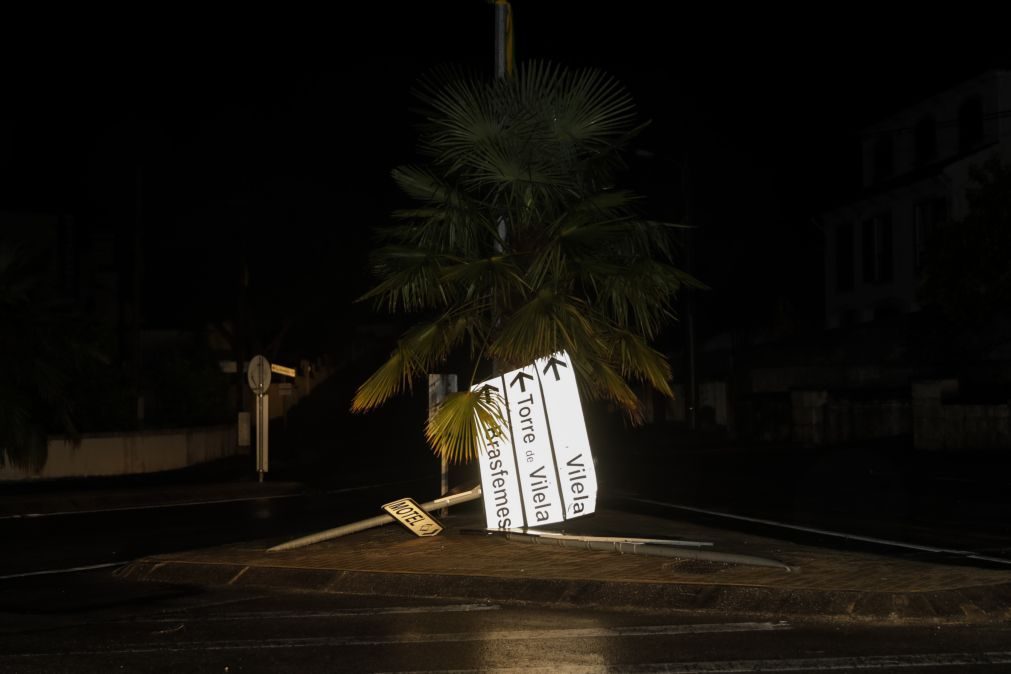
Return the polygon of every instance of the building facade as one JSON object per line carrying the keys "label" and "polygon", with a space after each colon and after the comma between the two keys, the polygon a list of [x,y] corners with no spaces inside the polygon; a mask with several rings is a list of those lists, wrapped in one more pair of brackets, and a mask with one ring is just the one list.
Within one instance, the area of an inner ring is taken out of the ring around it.
{"label": "building facade", "polygon": [[1011,162],[1011,71],[990,71],[902,110],[864,129],[860,136],[862,188],[855,198],[822,216],[825,239],[825,320],[829,329],[869,322],[881,317],[918,310],[917,293],[923,278],[932,232],[947,222],[960,220],[966,213],[965,189],[970,185],[970,168],[995,155]]}

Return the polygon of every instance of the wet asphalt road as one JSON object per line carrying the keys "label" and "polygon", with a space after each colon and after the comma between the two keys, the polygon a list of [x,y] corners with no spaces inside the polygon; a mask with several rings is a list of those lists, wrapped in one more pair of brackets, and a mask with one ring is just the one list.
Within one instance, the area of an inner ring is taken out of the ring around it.
{"label": "wet asphalt road", "polygon": [[[5,553],[0,560],[0,672],[193,672],[468,671],[634,672],[845,671],[924,672],[1011,671],[1011,626],[907,627],[837,623],[783,623],[773,618],[663,612],[615,612],[278,592],[137,583],[114,578],[111,567],[82,572],[24,575],[85,566],[120,564],[145,555],[253,539],[289,538],[375,514],[379,504],[408,494],[421,497],[435,492],[434,480],[430,477],[416,485],[388,485],[356,492],[333,492],[321,487],[304,495],[234,502],[0,520]],[[709,483],[685,471],[676,479],[648,462],[638,462],[624,478],[639,494],[754,512],[754,503],[786,518],[804,514],[798,507],[778,507],[768,481],[756,485],[746,463],[715,471]],[[1007,549],[1002,517],[977,533],[938,523],[920,533],[989,549]],[[877,507],[836,510],[831,524],[878,533],[888,520],[878,502]],[[958,496],[984,513],[1000,513],[966,488]],[[601,488],[618,490],[621,476],[604,463]],[[885,532],[909,535],[905,516]],[[942,510],[928,503],[920,515]],[[801,483],[786,475],[779,485]],[[870,493],[880,499],[887,490]]]}
{"label": "wet asphalt road", "polygon": [[382,597],[329,595],[136,583],[115,578],[107,570],[0,582],[0,672],[37,673],[83,672],[497,672],[647,672],[838,671],[923,672],[1007,671],[1011,664],[1011,625],[983,627],[876,627],[839,623],[797,623],[751,617],[663,612],[617,612]]}
{"label": "wet asphalt road", "polygon": [[0,555],[0,577],[106,564],[122,564],[147,555],[211,546],[246,540],[293,537],[379,514],[382,503],[410,494],[425,496],[437,493],[437,483],[433,477],[412,482],[396,482],[354,491],[312,491],[299,495],[216,503],[196,503],[185,505],[60,514],[37,517],[0,519],[0,537],[8,554]]}
{"label": "wet asphalt road", "polygon": [[[598,462],[602,493],[610,495],[619,506],[636,508],[638,512],[691,518],[709,525],[756,531],[803,542],[900,554],[902,549],[875,546],[831,536],[818,536],[801,530],[810,529],[837,532],[860,537],[885,539],[926,547],[972,551],[982,555],[1011,560],[1011,457],[992,452],[959,455],[891,450],[842,448],[826,450],[713,448],[658,452],[604,453]],[[684,510],[638,505],[623,495],[738,516],[745,519],[720,518]],[[794,529],[764,527],[753,520],[769,520],[791,525]]]}
{"label": "wet asphalt road", "polygon": [[[249,540],[285,540],[378,514],[380,504],[408,495],[423,499],[436,493],[435,479],[427,478],[411,483],[398,482],[350,492],[320,490],[294,495],[240,501],[50,515],[41,517],[0,519],[0,536],[8,553],[0,556],[0,580],[72,569],[119,565],[149,555]],[[815,545],[986,566],[1011,570],[1011,562],[998,564],[962,559],[951,555],[926,553],[920,549],[887,546],[670,508],[619,496],[602,496],[601,505],[646,514],[692,520],[705,525],[773,535]],[[883,534],[899,541],[929,543],[975,551],[1011,561],[1011,541],[1007,537],[950,528],[917,531],[905,526],[867,528],[865,518],[856,517],[833,524],[837,529],[851,533]],[[457,507],[478,509],[477,503]],[[791,522],[788,512],[781,520]]]}

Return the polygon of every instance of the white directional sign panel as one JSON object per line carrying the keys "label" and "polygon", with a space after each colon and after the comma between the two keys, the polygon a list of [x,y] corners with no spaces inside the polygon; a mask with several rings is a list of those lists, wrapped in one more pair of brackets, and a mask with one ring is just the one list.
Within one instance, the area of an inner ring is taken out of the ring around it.
{"label": "white directional sign panel", "polygon": [[512,433],[514,449],[519,467],[519,478],[527,526],[563,521],[561,498],[558,489],[558,481],[546,411],[535,367],[530,366],[511,372],[505,377],[508,418]]}
{"label": "white directional sign panel", "polygon": [[596,503],[597,483],[592,458],[576,384],[566,358],[553,357],[537,361],[542,373],[541,381],[547,417],[553,420],[552,431],[554,453],[558,468],[560,489],[567,519],[594,512]]}
{"label": "white directional sign panel", "polygon": [[[488,429],[478,426],[478,441],[481,452],[479,458],[482,480],[482,491],[488,528],[503,529],[523,527],[525,523],[519,485],[516,458],[514,453],[510,430],[507,426],[495,426]],[[500,377],[471,387],[473,391],[487,389],[496,394],[501,395],[503,386]]]}
{"label": "white directional sign panel", "polygon": [[499,395],[504,406],[500,411],[506,425],[489,429],[478,428],[482,443],[480,461],[487,527],[493,529],[531,527],[558,522],[595,512],[597,486],[595,473],[573,369],[567,353],[561,352],[477,385],[472,390],[488,389]]}

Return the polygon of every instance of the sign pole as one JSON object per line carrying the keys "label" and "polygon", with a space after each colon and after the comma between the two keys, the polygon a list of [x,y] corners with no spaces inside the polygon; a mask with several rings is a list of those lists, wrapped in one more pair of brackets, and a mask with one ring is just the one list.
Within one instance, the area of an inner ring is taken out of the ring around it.
{"label": "sign pole", "polygon": [[264,473],[268,472],[269,466],[269,397],[266,393],[257,395],[257,407],[256,411],[257,423],[257,467],[259,482],[263,482],[264,477]]}
{"label": "sign pole", "polygon": [[261,395],[257,395],[255,409],[256,437],[256,467],[259,482],[263,482],[262,463],[262,438],[261,427],[262,405],[262,399]]}
{"label": "sign pole", "polygon": [[257,398],[255,415],[256,429],[256,467],[259,482],[263,483],[264,473],[268,471],[269,409],[268,405],[269,399],[267,392],[270,386],[272,366],[263,355],[257,355],[249,363],[247,367],[247,382]]}
{"label": "sign pole", "polygon": [[[429,420],[445,400],[448,394],[457,392],[457,374],[429,374]],[[445,496],[449,490],[449,467],[447,459],[444,454],[441,458],[441,470],[440,495]],[[440,516],[445,517],[449,513],[444,507],[440,512]]]}

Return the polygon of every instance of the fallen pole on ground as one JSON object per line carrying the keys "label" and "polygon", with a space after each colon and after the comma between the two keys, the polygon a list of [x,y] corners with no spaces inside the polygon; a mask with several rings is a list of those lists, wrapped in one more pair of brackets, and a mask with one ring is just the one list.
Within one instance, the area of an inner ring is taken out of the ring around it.
{"label": "fallen pole on ground", "polygon": [[650,543],[638,543],[615,540],[602,539],[591,536],[548,536],[505,531],[501,533],[509,540],[530,543],[552,545],[592,550],[613,551],[625,554],[636,554],[707,561],[719,563],[728,563],[777,568],[792,571],[790,567],[780,561],[748,555],[672,547]]}
{"label": "fallen pole on ground", "polygon": [[[363,520],[295,539],[269,548],[266,552],[278,552],[302,547],[384,525],[396,521],[391,515],[385,513]],[[441,508],[445,508],[478,499],[482,494],[480,484],[472,489],[438,498],[420,505],[426,511]]]}
{"label": "fallen pole on ground", "polygon": [[635,545],[648,544],[697,548],[714,546],[714,543],[710,542],[663,538],[641,538],[631,537],[575,535],[531,529],[525,530],[507,530],[508,533],[513,533],[533,535],[556,540],[573,540],[582,541],[591,540],[597,542],[635,544]]}

